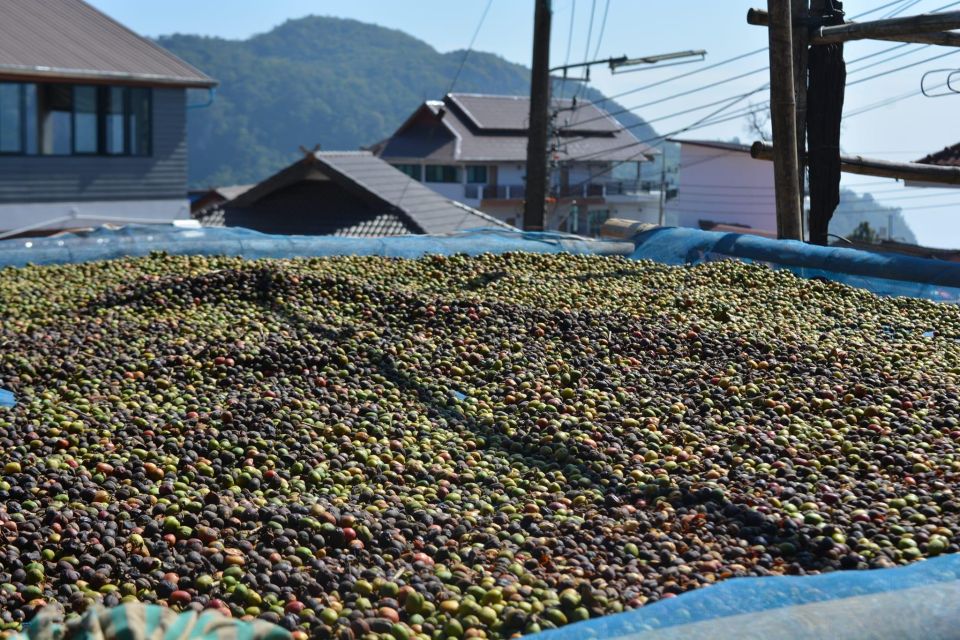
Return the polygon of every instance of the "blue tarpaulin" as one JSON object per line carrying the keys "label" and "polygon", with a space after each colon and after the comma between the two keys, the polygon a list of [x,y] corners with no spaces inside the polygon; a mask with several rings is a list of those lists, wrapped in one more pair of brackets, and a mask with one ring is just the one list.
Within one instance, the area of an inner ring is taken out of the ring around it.
{"label": "blue tarpaulin", "polygon": [[722,259],[735,259],[766,264],[772,267],[787,269],[804,278],[822,278],[869,290],[879,295],[916,297],[944,301],[960,301],[960,264],[893,254],[883,254],[844,248],[815,246],[796,241],[783,241],[742,234],[714,232],[683,228],[657,228],[642,233],[635,238],[636,246],[630,257],[634,259],[648,259],[671,265],[694,264]]}

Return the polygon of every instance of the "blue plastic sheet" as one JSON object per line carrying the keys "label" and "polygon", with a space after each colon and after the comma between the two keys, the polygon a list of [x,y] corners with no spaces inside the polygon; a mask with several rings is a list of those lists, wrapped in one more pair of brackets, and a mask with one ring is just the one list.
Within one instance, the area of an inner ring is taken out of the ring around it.
{"label": "blue plastic sheet", "polygon": [[16,405],[15,395],[11,392],[7,390],[0,389],[0,407],[12,407]]}
{"label": "blue plastic sheet", "polygon": [[777,638],[781,640],[797,640],[803,638],[862,639],[871,638],[956,638],[960,633],[960,555],[939,557],[898,568],[867,571],[841,571],[806,577],[777,577],[732,579],[628,612],[583,622],[532,636],[540,640],[587,640],[595,638],[633,640],[670,640],[684,638],[721,638],[740,640],[756,638]]}
{"label": "blue plastic sheet", "polygon": [[0,266],[24,266],[28,264],[63,264],[146,255],[157,250],[180,255],[234,255],[252,259],[267,258],[314,257],[341,255],[377,255],[391,257],[415,258],[430,254],[448,255],[516,252],[598,254],[628,255],[635,246],[629,242],[596,241],[560,233],[534,233],[494,229],[480,229],[439,236],[412,235],[378,238],[360,238],[325,236],[276,236],[239,228],[216,228],[182,229],[169,227],[130,226],[118,230],[100,229],[84,234],[70,234],[49,238],[35,238],[0,241]]}
{"label": "blue plastic sheet", "polygon": [[804,278],[821,278],[839,282],[886,296],[904,296],[948,302],[960,302],[960,264],[893,254],[882,254],[844,248],[815,246],[795,241],[781,241],[743,234],[713,232],[683,228],[656,228],[635,237],[636,248],[630,257],[634,259],[647,259],[671,265],[692,264],[725,259],[734,259],[765,264],[775,268],[787,269]]}

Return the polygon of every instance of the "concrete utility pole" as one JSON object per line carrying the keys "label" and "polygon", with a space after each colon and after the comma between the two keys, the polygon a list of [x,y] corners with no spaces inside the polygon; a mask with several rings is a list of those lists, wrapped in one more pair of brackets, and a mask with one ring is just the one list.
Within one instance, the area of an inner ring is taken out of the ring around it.
{"label": "concrete utility pole", "polygon": [[544,231],[548,175],[547,164],[547,148],[548,140],[550,79],[549,64],[549,54],[552,12],[551,0],[535,0],[536,4],[535,13],[528,142],[526,170],[526,197],[524,209],[523,229],[530,231]]}

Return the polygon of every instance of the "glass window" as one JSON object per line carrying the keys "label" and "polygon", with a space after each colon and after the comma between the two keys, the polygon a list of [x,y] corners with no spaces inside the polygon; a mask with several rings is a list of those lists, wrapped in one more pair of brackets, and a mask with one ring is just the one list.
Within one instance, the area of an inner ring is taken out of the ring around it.
{"label": "glass window", "polygon": [[130,88],[129,93],[130,107],[128,113],[128,127],[130,144],[129,151],[131,155],[145,156],[151,154],[151,139],[152,133],[151,110],[151,93],[149,88]]}
{"label": "glass window", "polygon": [[98,92],[96,87],[88,86],[74,86],[74,152],[78,154],[95,154],[98,150],[99,129],[98,124]]}
{"label": "glass window", "polygon": [[10,83],[0,83],[0,153],[21,153],[23,149],[23,110],[21,85]]}
{"label": "glass window", "polygon": [[458,167],[445,165],[425,165],[425,181],[437,183],[455,183],[460,182]]}
{"label": "glass window", "polygon": [[488,172],[486,166],[468,166],[466,169],[466,175],[467,183],[476,184],[486,184],[488,180]]}
{"label": "glass window", "polygon": [[22,84],[24,111],[24,126],[25,154],[34,155],[39,152],[39,133],[37,84]]}
{"label": "glass window", "polygon": [[40,110],[42,114],[42,153],[50,155],[66,155],[72,153],[72,134],[73,94],[71,85],[43,85],[40,97]]}
{"label": "glass window", "polygon": [[422,181],[421,172],[421,165],[415,164],[398,164],[394,167],[415,180]]}
{"label": "glass window", "polygon": [[121,155],[126,153],[125,117],[127,98],[127,89],[123,87],[108,87],[106,91],[104,124],[105,138],[105,153],[109,155]]}
{"label": "glass window", "polygon": [[69,155],[73,154],[128,155],[149,155],[152,151],[152,94],[150,88],[105,87],[61,84],[0,83],[0,153],[19,154]]}

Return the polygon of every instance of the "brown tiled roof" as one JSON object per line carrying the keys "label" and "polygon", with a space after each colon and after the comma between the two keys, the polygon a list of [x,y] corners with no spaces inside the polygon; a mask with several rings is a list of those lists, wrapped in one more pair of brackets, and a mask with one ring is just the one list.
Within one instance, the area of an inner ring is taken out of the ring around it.
{"label": "brown tiled roof", "polygon": [[951,166],[960,167],[960,143],[947,147],[940,151],[928,155],[917,161],[918,163],[945,166]]}
{"label": "brown tiled roof", "polygon": [[[381,157],[396,161],[413,159],[442,162],[526,162],[529,99],[525,97],[466,94],[448,94],[443,101],[429,101],[423,104],[392,137],[375,145],[374,149]],[[558,161],[614,162],[646,159],[659,152],[638,140],[632,133],[603,111],[589,102],[580,102],[574,110],[570,99],[557,102],[560,109],[557,125],[564,132],[559,136]]]}
{"label": "brown tiled roof", "polygon": [[106,80],[147,84],[192,87],[213,87],[216,81],[153,42],[138,35],[81,0],[0,0],[0,78],[37,78]]}

